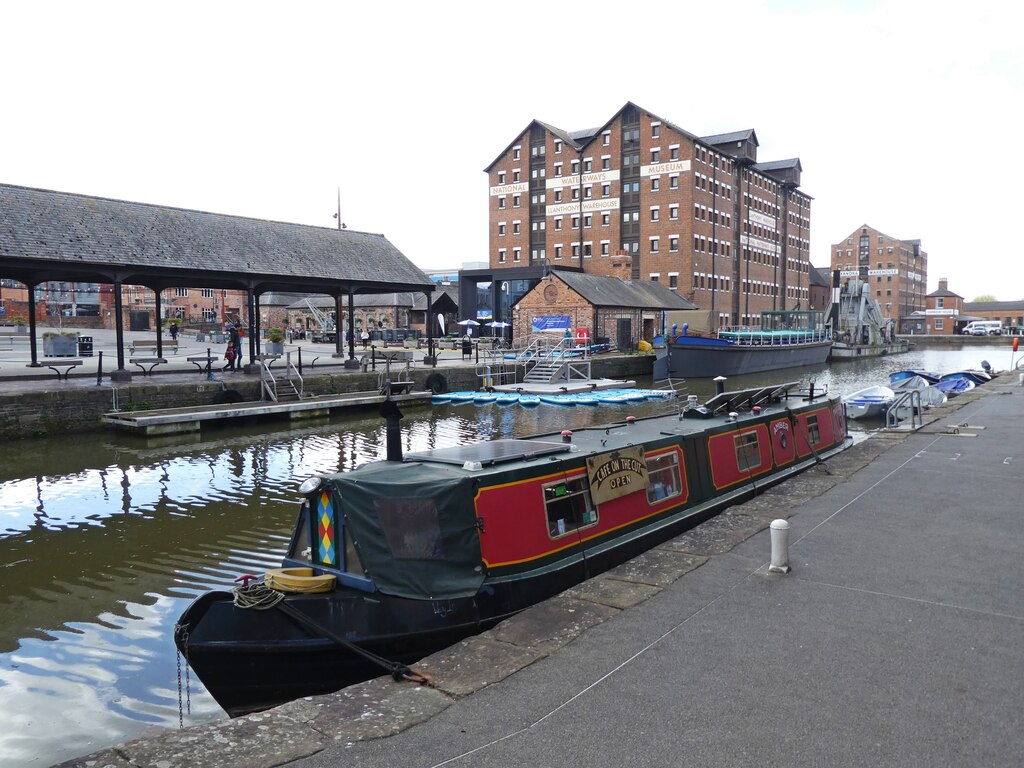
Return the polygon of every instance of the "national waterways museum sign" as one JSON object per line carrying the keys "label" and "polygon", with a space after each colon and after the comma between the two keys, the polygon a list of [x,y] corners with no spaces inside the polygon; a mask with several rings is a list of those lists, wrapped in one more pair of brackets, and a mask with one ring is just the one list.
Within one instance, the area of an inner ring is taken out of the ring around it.
{"label": "national waterways museum sign", "polygon": [[613,452],[587,458],[588,476],[592,500],[598,505],[610,500],[647,488],[647,468],[643,453],[643,447],[638,445]]}

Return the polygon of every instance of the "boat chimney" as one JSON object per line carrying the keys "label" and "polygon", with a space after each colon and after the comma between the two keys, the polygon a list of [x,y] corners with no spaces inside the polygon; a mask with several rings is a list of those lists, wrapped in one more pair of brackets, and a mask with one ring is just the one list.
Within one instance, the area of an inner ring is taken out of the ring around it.
{"label": "boat chimney", "polygon": [[403,458],[400,421],[403,415],[395,402],[389,398],[381,403],[379,412],[386,420],[386,461],[402,462]]}
{"label": "boat chimney", "polygon": [[716,395],[724,394],[725,389],[725,383],[727,380],[727,378],[723,376],[719,376],[712,379],[715,383],[716,389]]}

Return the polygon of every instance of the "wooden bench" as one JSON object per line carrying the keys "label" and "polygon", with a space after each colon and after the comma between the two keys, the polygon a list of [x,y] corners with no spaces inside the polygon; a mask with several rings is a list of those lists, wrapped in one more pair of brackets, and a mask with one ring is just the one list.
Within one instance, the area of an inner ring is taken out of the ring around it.
{"label": "wooden bench", "polygon": [[[59,361],[54,361],[45,363],[47,367],[54,371],[57,375],[59,380],[67,381],[69,372],[75,367],[82,365],[83,360],[77,359],[64,359]],[[61,368],[65,369],[63,371],[59,370]]]}
{"label": "wooden bench", "polygon": [[[144,340],[134,340],[130,342],[129,349],[129,353],[133,355],[136,350],[156,350],[157,346],[157,339],[146,339]],[[162,351],[171,351],[177,354],[178,348],[178,340],[163,340],[162,347]]]}
{"label": "wooden bench", "polygon": [[145,376],[151,375],[152,371],[157,365],[167,363],[167,360],[161,357],[143,357],[141,358],[131,358],[130,363],[138,366]]}
{"label": "wooden bench", "polygon": [[200,355],[196,356],[190,356],[186,358],[188,362],[196,365],[200,372],[210,373],[212,369],[212,364],[220,359],[220,357],[216,355]]}

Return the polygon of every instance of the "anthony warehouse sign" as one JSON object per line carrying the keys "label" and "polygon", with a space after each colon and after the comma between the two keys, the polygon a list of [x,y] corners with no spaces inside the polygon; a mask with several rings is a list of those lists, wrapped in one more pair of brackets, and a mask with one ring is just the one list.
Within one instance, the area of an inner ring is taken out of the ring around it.
{"label": "anthony warehouse sign", "polygon": [[648,474],[642,446],[634,446],[619,451],[587,458],[587,465],[591,496],[594,503],[599,505],[613,499],[646,489],[648,482]]}

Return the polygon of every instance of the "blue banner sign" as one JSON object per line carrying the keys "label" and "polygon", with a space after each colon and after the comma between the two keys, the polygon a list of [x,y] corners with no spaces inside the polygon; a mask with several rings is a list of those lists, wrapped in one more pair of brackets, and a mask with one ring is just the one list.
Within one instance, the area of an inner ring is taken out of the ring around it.
{"label": "blue banner sign", "polygon": [[570,330],[571,326],[571,321],[570,316],[533,316],[531,322],[531,332],[564,332]]}

